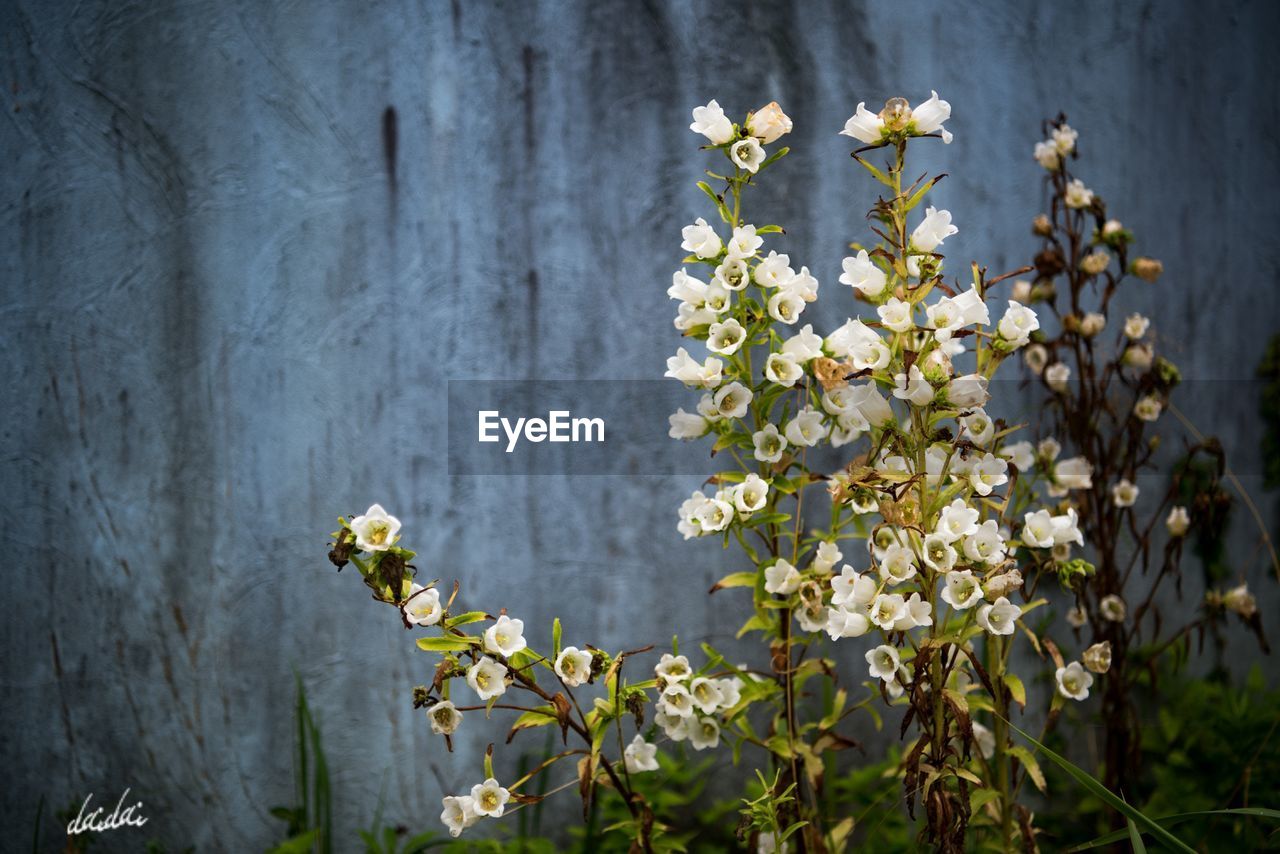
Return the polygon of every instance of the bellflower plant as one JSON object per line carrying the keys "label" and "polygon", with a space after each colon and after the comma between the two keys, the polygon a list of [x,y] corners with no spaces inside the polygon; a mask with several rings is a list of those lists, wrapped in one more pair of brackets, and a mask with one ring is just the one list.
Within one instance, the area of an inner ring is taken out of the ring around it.
{"label": "bellflower plant", "polygon": [[[877,115],[861,104],[841,132],[866,144],[853,155],[885,188],[870,212],[872,242],[853,245],[838,281],[868,310],[821,336],[802,314],[819,293],[817,280],[772,242],[783,229],[748,219],[743,197],[787,151],[781,148],[749,169],[732,156],[732,141],[707,147],[730,152],[730,170],[707,172],[723,189],[699,182],[721,219],[714,238],[704,217],[685,229],[687,254],[667,294],[679,302],[675,326],[685,337],[707,342],[706,362],[679,347],[665,374],[702,394],[697,422],[683,408],[670,418],[673,438],[712,441],[713,452],[734,462],[679,506],[677,526],[686,538],[712,537],[739,550],[750,568],[730,574],[712,589],[749,589],[751,608],[739,634],[757,634],[768,649],[775,690],[764,698],[773,711],[763,726],[744,715],[727,720],[719,736],[766,748],[777,771],[775,794],[788,796],[781,826],[794,828],[805,851],[839,849],[853,822],[823,813],[826,755],[852,745],[839,726],[853,712],[882,702],[906,708],[902,729],[909,745],[902,769],[906,803],[924,809],[923,841],[941,850],[958,851],[976,834],[1008,847],[1031,834],[1031,814],[1014,799],[1013,770],[1036,761],[1011,741],[1007,720],[1012,705],[1026,703],[1024,683],[1007,668],[1017,626],[1035,642],[1023,617],[1045,603],[1026,599],[1009,501],[1022,456],[1005,425],[986,416],[990,382],[999,366],[1028,342],[1038,323],[1034,310],[1012,299],[991,305],[999,282],[976,264],[965,270],[965,282],[946,282],[944,249],[959,230],[950,212],[924,203],[940,177],[905,184],[907,149],[930,136],[952,141],[944,126],[951,108],[935,94],[917,109],[896,97]],[[866,663],[861,700],[837,681],[838,664],[851,656]],[[824,445],[845,449],[848,464],[834,473],[812,467],[809,451]],[[730,264],[746,284],[712,307],[707,296]],[[1074,521],[1066,516],[1043,536],[1078,539]],[[987,717],[990,750],[976,750],[975,723]],[[803,700],[821,684],[832,700],[820,710]],[[891,154],[885,169],[863,156],[875,149]],[[732,328],[732,351],[721,345]]]}

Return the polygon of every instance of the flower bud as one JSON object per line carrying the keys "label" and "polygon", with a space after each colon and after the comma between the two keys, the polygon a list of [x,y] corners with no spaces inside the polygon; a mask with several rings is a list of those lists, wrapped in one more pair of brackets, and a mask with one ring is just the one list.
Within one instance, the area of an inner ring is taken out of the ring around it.
{"label": "flower bud", "polygon": [[1105,271],[1110,263],[1110,254],[1103,250],[1096,250],[1085,256],[1080,262],[1080,267],[1087,275],[1094,276],[1098,275]]}
{"label": "flower bud", "polygon": [[1032,286],[1030,281],[1021,279],[1014,281],[1009,298],[1024,305],[1032,301]]}
{"label": "flower bud", "polygon": [[1034,234],[1038,236],[1049,236],[1052,232],[1052,225],[1048,216],[1044,214],[1038,214],[1033,221],[1032,228]]}
{"label": "flower bud", "polygon": [[1132,262],[1131,267],[1131,271],[1140,278],[1148,282],[1154,282],[1163,274],[1163,264],[1158,260],[1147,257],[1139,257]]}
{"label": "flower bud", "polygon": [[1105,641],[1093,645],[1086,649],[1082,657],[1084,665],[1091,671],[1098,674],[1106,673],[1111,666],[1112,656],[1111,645],[1109,641]]}
{"label": "flower bud", "polygon": [[1019,570],[1014,569],[987,579],[983,586],[987,599],[994,600],[1002,596],[1007,596],[1015,590],[1020,589],[1023,583],[1023,578]]}
{"label": "flower bud", "polygon": [[1174,506],[1171,510],[1166,520],[1166,527],[1171,537],[1184,537],[1190,528],[1190,519],[1189,514],[1186,508],[1182,506]]}
{"label": "flower bud", "polygon": [[1223,604],[1230,610],[1235,612],[1245,619],[1251,618],[1257,612],[1256,599],[1244,583],[1224,593],[1223,598]]}
{"label": "flower bud", "polygon": [[776,102],[771,102],[759,110],[749,115],[746,124],[749,133],[759,139],[764,144],[770,144],[792,130],[792,121],[782,110]]}
{"label": "flower bud", "polygon": [[1123,226],[1119,220],[1111,219],[1106,222],[1101,229],[1101,233],[1104,238],[1108,238],[1113,237],[1119,234],[1123,231]]}
{"label": "flower bud", "polygon": [[1085,337],[1090,338],[1095,336],[1102,331],[1106,323],[1106,316],[1097,312],[1091,312],[1082,317],[1079,323],[1079,333]]}
{"label": "flower bud", "polygon": [[1150,369],[1154,358],[1153,348],[1147,344],[1131,345],[1125,349],[1122,360],[1125,365],[1143,370]]}

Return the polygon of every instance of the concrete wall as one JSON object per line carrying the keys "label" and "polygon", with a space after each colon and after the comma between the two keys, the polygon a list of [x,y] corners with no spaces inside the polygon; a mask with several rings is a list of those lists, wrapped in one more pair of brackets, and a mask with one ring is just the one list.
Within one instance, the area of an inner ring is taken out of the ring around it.
{"label": "concrete wall", "polygon": [[[515,607],[533,628],[565,615],[567,640],[621,648],[671,637],[726,639],[742,617],[699,591],[732,564],[713,543],[683,544],[674,531],[674,506],[698,481],[693,477],[449,478],[443,462],[445,380],[469,378],[636,379],[659,376],[676,343],[665,286],[678,259],[679,227],[706,210],[693,184],[705,162],[687,128],[690,108],[715,96],[735,115],[777,98],[794,118],[793,154],[750,202],[761,218],[787,225],[786,246],[824,282],[819,329],[843,319],[851,305],[836,286],[842,244],[861,235],[871,186],[836,133],[856,103],[937,90],[953,104],[955,142],[916,164],[952,173],[937,193],[963,229],[949,252],[1005,270],[1031,253],[1027,224],[1044,197],[1030,152],[1042,118],[1064,109],[1081,132],[1085,175],[1170,272],[1160,285],[1133,289],[1125,304],[1151,314],[1173,356],[1193,379],[1249,378],[1276,321],[1278,111],[1275,7],[1267,2],[866,4],[255,2],[7,2],[0,11],[0,73],[4,402],[0,503],[7,562],[0,627],[4,651],[0,749],[9,781],[0,793],[2,835],[27,838],[41,795],[52,809],[131,787],[146,800],[150,835],[215,851],[262,848],[279,828],[267,808],[290,800],[293,670],[306,681],[326,734],[344,828],[366,821],[385,782],[389,817],[422,828],[436,824],[441,793],[478,779],[485,727],[470,721],[458,755],[449,758],[409,707],[407,689],[430,672],[392,616],[369,601],[353,574],[328,569],[322,547],[334,517],[380,501],[402,518],[427,576],[462,577],[470,604]],[[1257,428],[1246,400],[1239,416],[1202,408],[1203,427],[1222,432],[1245,474],[1257,472]],[[137,835],[103,841],[133,851]]]}

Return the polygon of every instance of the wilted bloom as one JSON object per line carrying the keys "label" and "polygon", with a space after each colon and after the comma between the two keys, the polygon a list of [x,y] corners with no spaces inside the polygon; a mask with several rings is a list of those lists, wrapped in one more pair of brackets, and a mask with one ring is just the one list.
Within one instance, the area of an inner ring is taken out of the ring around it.
{"label": "wilted bloom", "polygon": [[988,577],[983,585],[984,595],[990,599],[997,599],[1021,588],[1024,581],[1022,574],[1016,568],[997,575]]}
{"label": "wilted bloom", "polygon": [[1244,583],[1224,593],[1223,602],[1226,607],[1246,619],[1253,617],[1257,612],[1256,599]]}
{"label": "wilted bloom", "polygon": [[1135,403],[1134,410],[1134,415],[1140,420],[1148,422],[1156,421],[1160,416],[1162,409],[1162,402],[1156,395],[1148,395],[1141,398]]}
{"label": "wilted bloom", "polygon": [[731,159],[734,164],[752,174],[756,173],[765,158],[765,153],[759,141],[752,136],[732,144],[729,150]]}
{"label": "wilted bloom", "polygon": [[1094,673],[1102,674],[1107,672],[1110,668],[1112,657],[1111,645],[1109,641],[1104,641],[1093,645],[1086,649],[1082,656],[1085,666]]}
{"label": "wilted bloom", "polygon": [[1182,506],[1174,506],[1166,519],[1166,526],[1170,535],[1174,537],[1180,537],[1185,536],[1190,526],[1190,518],[1187,509]]}
{"label": "wilted bloom", "polygon": [[400,520],[387,514],[380,504],[374,504],[368,508],[365,514],[353,518],[349,523],[349,527],[355,536],[357,548],[370,552],[386,551],[397,539],[396,535],[401,527]]}
{"label": "wilted bloom", "polygon": [[482,701],[487,701],[506,692],[506,684],[507,668],[486,655],[468,669],[466,675],[466,682],[478,695]]}
{"label": "wilted bloom", "polygon": [[500,615],[492,626],[487,629],[484,634],[484,647],[487,652],[498,653],[508,657],[526,648],[527,644],[523,634],[524,625],[522,620],[510,618],[506,615]]}
{"label": "wilted bloom", "polygon": [[463,831],[476,823],[480,817],[475,810],[472,796],[447,796],[442,799],[443,811],[441,815],[441,820],[446,826],[453,837],[458,837]]}
{"label": "wilted bloom", "polygon": [[1153,282],[1157,280],[1163,272],[1163,264],[1159,260],[1147,257],[1139,257],[1131,263],[1131,271],[1140,278],[1148,282]]}
{"label": "wilted bloom", "polygon": [[1094,194],[1078,179],[1073,179],[1067,186],[1065,194],[1065,202],[1068,207],[1076,209],[1089,207],[1093,202]]}
{"label": "wilted bloom", "polygon": [[884,122],[881,117],[865,108],[865,102],[859,102],[854,115],[847,120],[841,134],[857,139],[864,143],[873,145],[880,142],[884,132]]}
{"label": "wilted bloom", "polygon": [[427,715],[432,731],[436,734],[449,735],[456,731],[462,720],[462,715],[451,701],[445,700],[431,706],[427,711]]}
{"label": "wilted bloom", "polygon": [[1136,501],[1140,491],[1138,487],[1127,479],[1122,479],[1111,488],[1112,500],[1116,507],[1122,508],[1132,506]]}
{"label": "wilted bloom", "polygon": [[1044,377],[1047,384],[1051,389],[1057,392],[1062,393],[1066,391],[1071,374],[1071,368],[1064,363],[1058,361],[1044,369]]}
{"label": "wilted bloom", "polygon": [[658,770],[659,766],[656,756],[658,747],[645,741],[642,735],[637,734],[626,748],[624,752],[624,759],[626,770],[630,773],[637,773]]}
{"label": "wilted bloom", "polygon": [[1141,338],[1146,334],[1150,323],[1149,319],[1138,313],[1129,316],[1126,320],[1124,327],[1125,336],[1133,340],[1137,340]]}
{"label": "wilted bloom", "polygon": [[592,662],[592,655],[588,651],[569,646],[562,649],[554,664],[554,670],[567,686],[574,687],[582,685],[590,678]]}
{"label": "wilted bloom", "polygon": [[443,611],[440,601],[439,592],[436,588],[425,588],[415,583],[410,586],[409,594],[403,606],[405,619],[412,625],[427,626],[434,625],[440,621]]}
{"label": "wilted bloom", "polygon": [[945,210],[940,211],[933,207],[927,207],[925,214],[925,218],[913,231],[910,238],[911,245],[920,252],[931,253],[950,236],[958,233],[958,228],[952,225],[952,218],[950,212]]}
{"label": "wilted bloom", "polygon": [[978,624],[992,635],[1009,635],[1013,633],[1016,621],[1021,616],[1021,608],[1010,602],[1005,596],[1001,596],[992,604],[985,604],[979,607],[976,617]]}
{"label": "wilted bloom", "polygon": [[888,681],[896,676],[900,661],[897,649],[891,646],[882,644],[867,652],[864,657],[869,666],[869,674],[873,677]]}
{"label": "wilted bloom", "polygon": [[868,297],[874,298],[882,293],[886,285],[887,278],[885,273],[870,258],[866,250],[860,250],[856,256],[844,258],[842,264],[843,272],[839,278],[839,282],[853,287]]}
{"label": "wilted bloom", "polygon": [[1099,610],[1104,619],[1114,622],[1122,622],[1125,618],[1127,611],[1125,603],[1118,595],[1111,594],[1104,597],[1099,604]]}
{"label": "wilted bloom", "polygon": [[753,136],[759,138],[762,143],[767,145],[772,143],[792,130],[792,121],[782,110],[776,102],[771,102],[749,116],[746,123],[747,131]]}
{"label": "wilted bloom", "polygon": [[1086,624],[1087,620],[1087,615],[1084,609],[1078,606],[1074,606],[1067,611],[1066,619],[1069,624],[1076,628],[1080,628]]}
{"label": "wilted bloom", "polygon": [[779,461],[788,443],[786,438],[779,434],[777,427],[772,424],[766,424],[764,428],[752,434],[754,449],[753,455],[758,461],[771,463],[775,463]]}
{"label": "wilted bloom", "polygon": [[726,143],[733,138],[733,126],[716,100],[711,100],[707,105],[694,108],[692,112],[693,122],[689,129],[704,136],[713,144],[718,145]]}
{"label": "wilted bloom", "polygon": [[801,577],[797,569],[790,562],[780,558],[775,564],[765,569],[765,590],[770,593],[788,595],[795,592],[800,587]]}
{"label": "wilted bloom", "polygon": [[488,778],[484,782],[473,787],[471,795],[473,806],[477,814],[498,818],[502,816],[510,795],[507,789],[500,786],[494,778]]}
{"label": "wilted bloom", "polygon": [[683,227],[682,232],[683,241],[681,248],[696,255],[697,257],[705,259],[717,257],[722,249],[722,241],[712,226],[708,224],[704,218],[698,217],[694,224]]}
{"label": "wilted bloom", "polygon": [[1089,694],[1089,689],[1093,683],[1093,676],[1084,670],[1080,663],[1074,661],[1064,667],[1056,669],[1055,677],[1058,685],[1058,690],[1065,698],[1081,701],[1086,700]]}

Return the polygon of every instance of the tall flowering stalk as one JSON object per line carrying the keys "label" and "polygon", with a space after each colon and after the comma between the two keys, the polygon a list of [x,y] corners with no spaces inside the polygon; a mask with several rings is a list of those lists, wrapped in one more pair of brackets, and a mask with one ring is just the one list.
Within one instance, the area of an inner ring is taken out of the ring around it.
{"label": "tall flowering stalk", "polygon": [[[715,101],[695,111],[693,126],[729,164],[707,174],[724,189],[702,183],[722,226],[700,219],[684,229],[685,268],[675,272],[669,295],[680,302],[675,325],[686,337],[704,341],[709,355],[698,359],[682,347],[668,362],[667,375],[703,392],[695,410],[671,415],[671,436],[688,440],[708,436],[735,463],[681,505],[679,527],[686,537],[713,536],[737,546],[753,568],[724,577],[713,589],[751,588],[753,608],[739,634],[758,632],[770,647],[776,709],[762,735],[738,718],[735,736],[768,748],[781,772],[777,785],[796,794],[790,812],[804,850],[840,848],[852,821],[822,814],[823,755],[849,743],[836,729],[854,707],[838,684],[833,660],[815,655],[823,632],[834,641],[866,637],[858,652],[873,681],[863,684],[886,702],[906,707],[901,730],[910,741],[903,769],[907,804],[924,806],[923,840],[943,851],[963,851],[970,829],[1008,846],[1033,839],[1029,812],[1014,802],[1013,772],[1021,766],[1044,782],[1030,754],[1012,744],[1006,722],[1013,704],[1026,704],[1025,687],[1007,667],[1016,628],[1035,641],[1023,617],[1045,600],[1026,601],[1018,561],[1020,542],[1009,536],[1011,487],[1017,476],[1006,426],[987,415],[988,385],[998,366],[1039,328],[1034,311],[1010,299],[994,324],[986,300],[999,282],[974,263],[963,285],[946,283],[941,245],[957,231],[949,212],[924,205],[941,176],[907,184],[907,147],[923,136],[952,140],[944,125],[951,108],[935,94],[916,109],[897,97],[876,115],[860,104],[842,132],[865,144],[852,154],[885,188],[869,213],[875,240],[844,260],[840,282],[875,310],[876,319],[852,318],[823,338],[800,320],[820,288],[814,275],[765,243],[780,227],[753,225],[744,214],[743,193],[788,150],[765,153],[752,121],[733,125]],[[858,452],[840,472],[817,472],[809,463],[810,448],[855,444]],[[828,681],[835,701],[806,718],[810,681]],[[1053,517],[1053,534],[1065,543],[1081,539],[1072,514]],[[891,155],[883,170],[862,156],[876,149]]]}
{"label": "tall flowering stalk", "polygon": [[[1088,697],[1096,673],[1101,682],[1105,782],[1109,789],[1135,795],[1141,758],[1135,693],[1150,692],[1157,657],[1233,610],[1252,627],[1265,647],[1254,601],[1242,579],[1229,592],[1211,591],[1204,606],[1187,621],[1162,615],[1156,597],[1170,585],[1181,591],[1181,562],[1186,541],[1198,531],[1217,538],[1231,498],[1223,487],[1225,456],[1215,439],[1188,442],[1173,475],[1154,497],[1143,494],[1139,476],[1154,473],[1161,440],[1156,428],[1166,419],[1180,375],[1173,363],[1156,353],[1156,335],[1148,318],[1139,314],[1113,319],[1112,301],[1121,286],[1136,279],[1155,284],[1164,269],[1155,258],[1130,256],[1135,234],[1110,216],[1106,202],[1070,170],[1078,154],[1078,133],[1061,118],[1045,124],[1046,139],[1035,146],[1034,155],[1046,172],[1050,210],[1036,219],[1033,228],[1042,243],[1034,261],[1035,279],[1014,285],[1020,300],[1046,306],[1058,321],[1055,335],[1037,333],[1024,358],[1045,394],[1043,427],[1048,436],[1035,448],[1022,449],[1037,478],[1065,512],[1078,515],[1092,562],[1070,558],[1050,535],[1046,511],[1026,514],[1022,540],[1040,551],[1039,568],[1057,574],[1075,597],[1067,617],[1084,658],[1059,669],[1059,695],[1080,701]],[[1074,456],[1059,460],[1065,444]],[[1142,480],[1148,491],[1155,477]]]}

